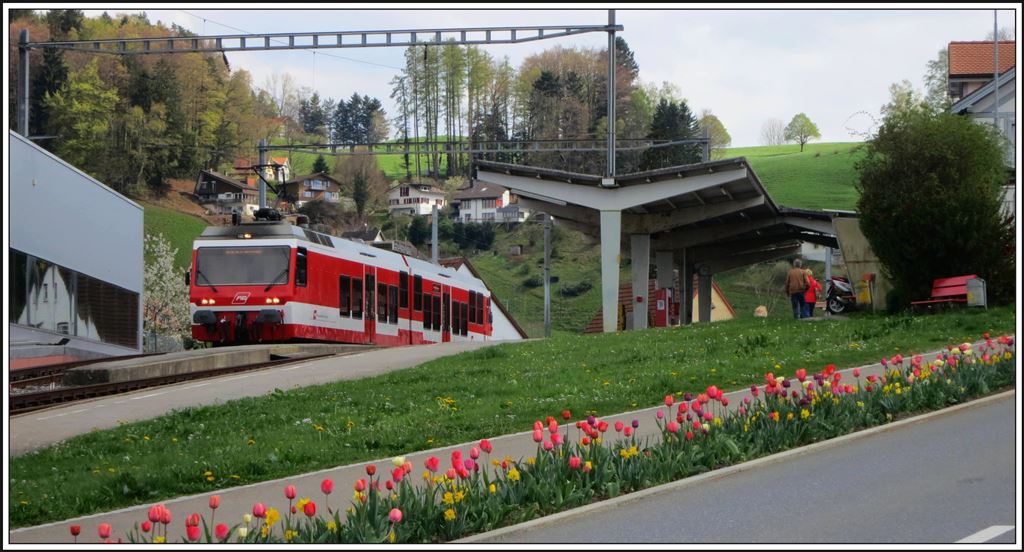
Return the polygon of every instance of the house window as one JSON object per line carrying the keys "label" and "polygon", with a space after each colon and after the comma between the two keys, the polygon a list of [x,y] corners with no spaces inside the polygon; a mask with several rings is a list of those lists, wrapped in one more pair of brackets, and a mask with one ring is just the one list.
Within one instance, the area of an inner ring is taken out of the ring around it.
{"label": "house window", "polygon": [[312,191],[308,191],[308,190],[303,192],[303,197],[311,198],[315,196],[314,195]]}
{"label": "house window", "polygon": [[482,208],[495,208],[496,206],[496,199],[483,199],[482,202]]}
{"label": "house window", "polygon": [[485,221],[495,221],[495,213],[493,212],[487,212],[482,214],[482,219]]}
{"label": "house window", "polygon": [[405,186],[401,187],[400,188],[400,195],[401,197],[405,197],[409,196],[409,187]]}

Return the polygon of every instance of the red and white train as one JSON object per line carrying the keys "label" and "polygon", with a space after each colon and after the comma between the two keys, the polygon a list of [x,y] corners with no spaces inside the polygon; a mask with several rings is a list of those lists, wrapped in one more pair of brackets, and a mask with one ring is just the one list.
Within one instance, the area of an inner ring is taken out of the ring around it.
{"label": "red and white train", "polygon": [[192,334],[195,339],[221,345],[294,341],[326,341],[387,346],[491,339],[492,332],[491,297],[486,285],[470,275],[350,240],[330,236],[284,222],[258,222],[239,225],[207,228],[195,241],[189,279]]}

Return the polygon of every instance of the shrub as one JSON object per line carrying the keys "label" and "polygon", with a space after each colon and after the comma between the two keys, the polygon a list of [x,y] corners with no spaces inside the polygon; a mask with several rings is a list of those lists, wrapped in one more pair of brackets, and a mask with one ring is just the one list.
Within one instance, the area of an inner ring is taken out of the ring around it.
{"label": "shrub", "polygon": [[568,297],[575,297],[583,294],[593,288],[592,283],[588,281],[581,281],[575,284],[569,284],[562,287],[561,290],[562,295]]}
{"label": "shrub", "polygon": [[873,141],[868,144],[864,159],[857,163],[860,222],[861,228],[897,291],[896,298],[927,298],[934,278],[971,274],[977,274],[988,282],[990,302],[997,303],[1012,295],[1014,288],[1012,277],[1014,262],[1012,234],[1000,214],[1001,188],[1007,177],[1003,156],[1003,140],[992,126],[977,124],[966,118],[947,113],[936,113],[923,108],[890,112]]}

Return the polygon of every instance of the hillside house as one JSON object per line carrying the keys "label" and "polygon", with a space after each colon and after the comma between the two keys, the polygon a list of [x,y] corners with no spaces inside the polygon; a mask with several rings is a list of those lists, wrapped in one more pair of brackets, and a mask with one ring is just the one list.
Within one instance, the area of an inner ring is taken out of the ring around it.
{"label": "hillside house", "polygon": [[258,188],[241,182],[211,170],[204,170],[199,172],[194,193],[199,203],[213,213],[222,214],[238,213],[245,215],[252,215],[258,207]]}
{"label": "hillside house", "polygon": [[389,211],[393,214],[420,215],[430,215],[435,204],[439,210],[447,205],[444,190],[430,184],[403,183],[390,189],[388,195]]}
{"label": "hillside house", "polygon": [[341,183],[325,172],[320,172],[295,178],[284,182],[283,187],[285,197],[294,203],[296,207],[300,207],[307,202],[318,200],[336,204],[340,204],[342,200],[341,193]]}
{"label": "hillside house", "polygon": [[[267,161],[267,165],[277,165],[275,166],[265,166],[261,172],[264,178],[269,182],[280,182],[287,181],[291,177],[290,165],[288,157],[270,157]],[[245,182],[251,181],[255,183],[258,181],[256,174],[252,169],[253,165],[258,165],[258,160],[243,157],[235,160],[233,167],[235,172],[232,175],[238,180]]]}
{"label": "hillside house", "polygon": [[498,185],[481,181],[471,181],[470,187],[458,190],[453,200],[453,204],[458,204],[457,222],[521,222],[526,220],[530,214],[528,210],[520,207],[508,189]]}

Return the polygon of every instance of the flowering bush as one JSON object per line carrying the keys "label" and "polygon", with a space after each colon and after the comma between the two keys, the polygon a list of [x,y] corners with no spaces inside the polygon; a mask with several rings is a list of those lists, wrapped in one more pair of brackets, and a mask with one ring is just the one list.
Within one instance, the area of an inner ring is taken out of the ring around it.
{"label": "flowering bush", "polygon": [[[660,431],[652,438],[639,439],[633,434],[642,421],[608,423],[593,416],[562,427],[553,416],[534,424],[535,455],[522,460],[493,454],[492,444],[485,438],[464,457],[462,450],[453,451],[447,463],[435,456],[426,459],[418,477],[412,462],[398,456],[377,476],[377,465],[366,466],[367,478],[355,482],[350,504],[342,511],[329,507],[334,484],[329,478],[322,482],[323,503],[299,497],[291,484],[283,489],[290,509],[282,513],[258,503],[232,526],[214,521],[221,497],[211,496],[209,519],[195,512],[185,516],[185,542],[236,543],[378,543],[446,541],[626,493],[887,422],[909,413],[941,408],[1012,385],[1015,376],[1013,338],[1003,336],[994,341],[987,336],[976,352],[971,344],[952,346],[929,361],[918,355],[883,359],[884,375],[860,377],[860,370],[853,370],[854,380],[845,380],[832,364],[814,375],[801,368],[792,379],[767,372],[764,382],[731,409],[723,391],[712,385],[698,394],[667,395],[653,422]],[[130,542],[165,542],[173,516],[163,504],[150,507],[148,518],[127,533]],[[113,528],[102,522],[97,529],[100,538],[109,541]],[[76,540],[81,528],[75,524],[70,530]],[[570,421],[571,414],[564,410],[561,420]]]}

